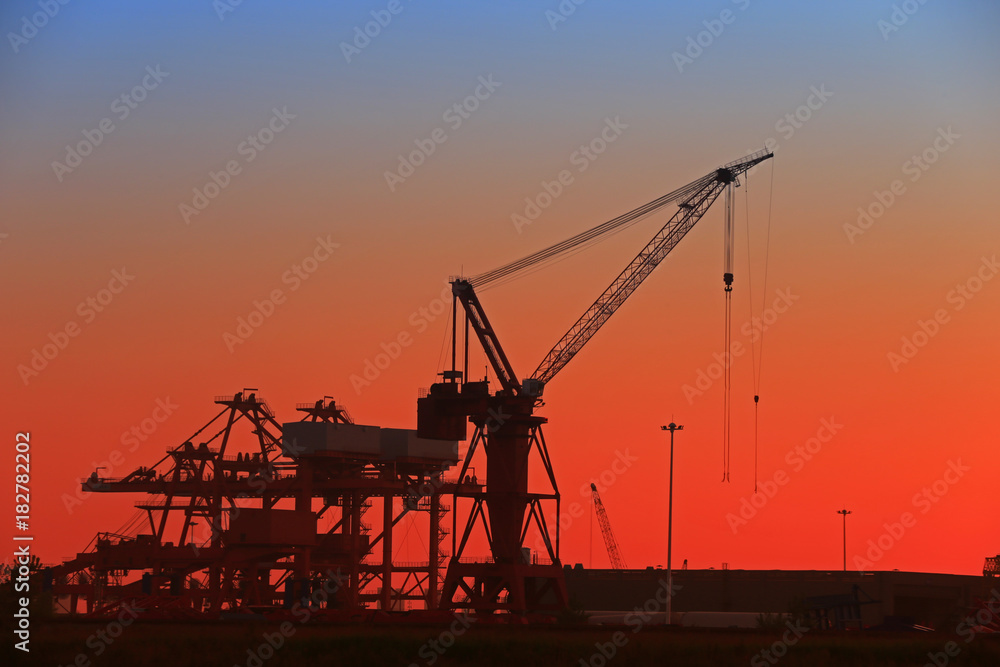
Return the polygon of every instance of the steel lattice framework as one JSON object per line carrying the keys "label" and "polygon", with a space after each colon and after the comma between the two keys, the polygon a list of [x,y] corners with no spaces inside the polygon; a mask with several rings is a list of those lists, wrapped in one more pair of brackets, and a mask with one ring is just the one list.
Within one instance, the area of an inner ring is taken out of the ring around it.
{"label": "steel lattice framework", "polygon": [[[728,164],[683,187],[568,240],[471,279],[453,278],[452,369],[418,401],[418,432],[424,437],[466,439],[465,419],[476,427],[463,467],[466,471],[480,448],[486,452],[487,484],[484,490],[471,491],[460,486],[455,489],[455,507],[463,500],[472,502],[461,542],[456,542],[442,594],[442,607],[450,609],[472,609],[485,613],[504,611],[522,615],[562,609],[568,605],[559,556],[559,524],[560,496],[542,430],[545,419],[534,414],[545,387],[588,342],[709,209],[718,196],[755,165],[773,156],[765,150]],[[678,210],[547,354],[532,376],[520,382],[474,288],[498,281],[577,250],[676,201]],[[499,382],[500,388],[491,395],[485,382],[462,382],[468,379],[468,330],[471,325]],[[470,562],[462,556],[475,525],[481,525],[492,555],[485,562]],[[528,490],[529,458],[534,450],[540,457],[550,489],[539,493]],[[465,371],[456,369],[457,304],[461,304],[466,318]],[[534,532],[546,552],[544,561],[528,556],[528,532]],[[540,505],[544,501],[554,503],[556,534],[551,536]]]}
{"label": "steel lattice framework", "polygon": [[[443,477],[451,463],[410,458],[382,459],[379,454],[304,454],[282,438],[283,428],[266,402],[248,390],[214,400],[223,409],[191,437],[151,467],[141,467],[122,478],[101,478],[96,471],[81,483],[85,492],[148,494],[135,505],[140,512],[127,533],[100,533],[83,553],[43,573],[44,585],[50,588],[66,612],[101,617],[117,614],[125,604],[152,618],[216,618],[225,613],[251,612],[285,616],[296,602],[311,605],[314,616],[354,617],[368,609],[392,610],[409,604],[433,610],[438,605],[445,554],[440,547],[449,533],[441,524],[450,509],[441,499],[454,491],[454,482]],[[393,550],[402,518],[415,515],[427,516],[427,561],[394,562]],[[328,397],[296,406],[304,421],[351,425],[352,420],[344,408]],[[378,509],[375,532],[365,515],[374,506]],[[208,429],[214,424],[223,426],[213,436]],[[332,525],[318,529],[325,518]],[[197,446],[191,441],[205,437]]]}

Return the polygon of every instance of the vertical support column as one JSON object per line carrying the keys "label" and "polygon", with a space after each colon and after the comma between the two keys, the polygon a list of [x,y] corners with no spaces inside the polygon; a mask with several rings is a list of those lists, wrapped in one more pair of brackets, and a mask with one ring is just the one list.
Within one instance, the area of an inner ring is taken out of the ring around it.
{"label": "vertical support column", "polygon": [[440,496],[436,487],[430,499],[429,561],[427,603],[427,609],[436,609],[438,605],[439,556],[440,510]]}
{"label": "vertical support column", "polygon": [[360,544],[362,532],[361,527],[361,495],[356,491],[352,491],[350,497],[351,537],[350,535],[351,550],[350,597],[352,606],[356,608],[361,607],[360,594],[360,569],[361,551]]}
{"label": "vertical support column", "polygon": [[[561,562],[560,552],[561,510],[561,494],[556,493],[556,513],[555,517],[556,531],[556,536],[554,548],[555,556],[557,562]],[[541,512],[541,507],[539,511]]]}
{"label": "vertical support column", "polygon": [[531,421],[525,417],[523,405],[514,405],[512,401],[497,399],[497,406],[489,406],[506,418],[495,426],[488,421],[490,445],[487,455],[487,481],[486,502],[492,538],[492,554],[496,562],[511,565],[520,564],[522,559],[521,546],[521,534],[528,502],[528,457],[532,444]]}
{"label": "vertical support column", "polygon": [[380,603],[383,611],[387,611],[391,609],[392,586],[392,544],[393,496],[392,492],[386,492],[383,497],[383,524],[382,543],[383,547],[382,562],[382,586]]}
{"label": "vertical support column", "polygon": [[[298,471],[297,479],[300,485],[295,500],[295,511],[312,514],[313,483],[312,466],[307,463],[301,461],[298,465]],[[309,580],[311,572],[311,547],[305,546],[299,549],[295,556],[295,577],[304,580]]]}
{"label": "vertical support column", "polygon": [[217,564],[213,564],[209,569],[209,576],[208,591],[209,599],[212,600],[211,605],[211,611],[218,611],[221,607],[221,567]]}
{"label": "vertical support column", "polygon": [[[352,502],[353,494],[344,493],[341,497],[341,512],[342,516],[340,530],[346,540],[348,548],[348,558],[353,560],[355,552],[354,537],[353,539],[354,531],[352,521],[353,516],[352,509]],[[349,580],[345,592],[345,598],[349,606],[354,606],[353,591],[352,584],[354,583],[353,566],[349,571]]]}

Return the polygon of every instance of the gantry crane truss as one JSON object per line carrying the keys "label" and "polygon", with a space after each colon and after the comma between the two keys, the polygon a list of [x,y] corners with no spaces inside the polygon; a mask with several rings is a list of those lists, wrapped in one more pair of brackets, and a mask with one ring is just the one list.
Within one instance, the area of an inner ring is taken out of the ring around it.
{"label": "gantry crane truss", "polygon": [[[546,419],[535,414],[546,384],[562,370],[702,217],[721,193],[727,192],[725,230],[724,279],[728,290],[732,282],[732,190],[741,175],[773,154],[762,150],[715,170],[692,183],[566,241],[471,279],[459,277],[451,281],[455,304],[461,304],[465,315],[465,370],[456,368],[457,305],[453,305],[452,336],[452,368],[418,400],[418,432],[422,437],[465,440],[467,421],[475,427],[460,475],[461,480],[479,449],[485,450],[487,475],[486,489],[457,486],[454,493],[456,511],[461,499],[472,503],[460,538],[454,513],[453,551],[442,593],[442,607],[450,609],[473,609],[483,614],[504,611],[522,615],[564,609],[568,603],[559,555],[559,526],[560,496],[542,430]],[[475,290],[579,248],[672,204],[677,205],[677,211],[546,355],[532,375],[520,382],[509,360]],[[468,382],[468,349],[470,325],[484,351],[500,387],[491,395],[486,382]],[[529,460],[532,451],[537,452],[551,490],[528,492]],[[481,526],[491,553],[487,559],[478,561],[463,556],[476,525]],[[526,542],[531,533],[544,548],[543,557],[529,557]],[[542,503],[554,504],[555,536],[550,535]]]}
{"label": "gantry crane truss", "polygon": [[[345,453],[303,454],[282,438],[282,426],[266,403],[247,390],[214,400],[224,408],[198,432],[151,467],[141,467],[122,478],[101,478],[96,471],[83,481],[83,490],[96,493],[146,493],[130,534],[100,533],[85,551],[42,575],[66,612],[99,617],[116,615],[126,602],[147,617],[184,618],[218,618],[222,613],[251,612],[286,615],[295,602],[312,605],[314,615],[336,617],[355,614],[373,606],[386,611],[412,605],[434,610],[438,605],[444,557],[440,547],[447,534],[440,522],[450,509],[441,499],[456,486],[442,475],[453,464],[414,458],[384,460],[379,457]],[[411,511],[428,514],[427,561],[393,562],[393,547],[398,547],[397,524]],[[305,420],[350,425],[351,417],[328,396],[320,401],[297,405]],[[382,504],[378,532],[373,536],[364,515],[373,504]],[[196,446],[192,441],[220,422],[223,428]],[[251,446],[241,444],[237,426],[248,424]],[[321,531],[317,525],[326,516],[332,525]],[[381,545],[381,562],[369,562],[377,556]],[[326,595],[311,595],[325,587]]]}

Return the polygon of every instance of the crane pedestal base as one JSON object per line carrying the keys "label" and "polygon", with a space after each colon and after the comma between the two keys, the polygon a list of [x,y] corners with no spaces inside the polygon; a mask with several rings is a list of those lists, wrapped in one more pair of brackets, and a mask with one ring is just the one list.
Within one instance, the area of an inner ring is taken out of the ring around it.
{"label": "crane pedestal base", "polygon": [[533,564],[523,563],[507,564],[490,562],[472,563],[453,560],[449,564],[442,593],[442,609],[471,609],[479,613],[506,612],[518,614],[537,612],[561,612],[569,606],[562,564]]}

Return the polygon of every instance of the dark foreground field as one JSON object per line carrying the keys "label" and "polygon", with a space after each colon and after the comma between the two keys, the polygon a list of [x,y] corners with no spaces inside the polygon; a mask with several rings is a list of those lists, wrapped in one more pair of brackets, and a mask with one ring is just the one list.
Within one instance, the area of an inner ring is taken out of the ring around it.
{"label": "dark foreground field", "polygon": [[[616,637],[614,628],[569,627],[455,626],[455,634],[446,626],[342,626],[332,627],[286,626],[287,639],[277,624],[219,624],[137,623],[123,629],[116,639],[104,634],[107,624],[72,622],[36,626],[32,632],[30,656],[18,652],[13,664],[98,666],[125,665],[174,667],[192,665],[267,667],[312,665],[468,665],[505,667],[639,665],[719,666],[780,664],[784,667],[867,666],[977,665],[994,667],[1000,665],[1000,636],[977,636],[967,644],[965,638],[939,634],[829,633],[808,630],[801,638],[775,631],[698,630],[649,627],[635,633],[624,627]],[[959,650],[955,657],[946,656],[946,649]],[[7,639],[4,652],[12,650]]]}

